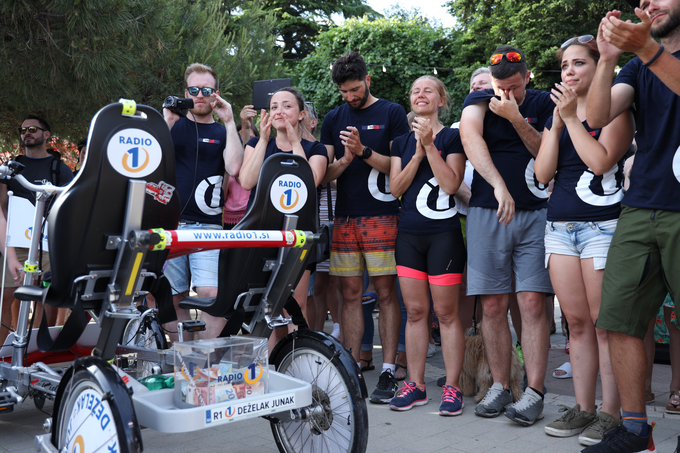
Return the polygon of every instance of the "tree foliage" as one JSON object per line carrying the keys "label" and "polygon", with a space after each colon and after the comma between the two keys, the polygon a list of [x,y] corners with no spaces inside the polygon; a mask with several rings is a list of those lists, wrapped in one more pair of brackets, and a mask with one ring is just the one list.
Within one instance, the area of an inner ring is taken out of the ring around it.
{"label": "tree foliage", "polygon": [[[412,82],[420,76],[433,73],[435,68],[448,68],[455,49],[450,31],[440,26],[433,26],[420,16],[404,20],[398,17],[373,20],[367,18],[347,20],[340,26],[319,34],[316,52],[305,58],[296,70],[294,82],[308,100],[312,100],[320,115],[324,115],[333,108],[344,102],[336,86],[332,81],[330,67],[335,60],[350,50],[357,50],[367,63],[371,80],[371,92],[377,97],[401,104],[408,112],[410,108],[408,93]],[[469,71],[465,68],[462,72],[447,70],[438,70],[438,76],[447,86],[450,91],[460,91],[461,81],[467,79]]]}
{"label": "tree foliage", "polygon": [[265,10],[275,11],[277,22],[276,29],[282,43],[285,58],[297,60],[304,58],[314,50],[314,41],[318,34],[331,28],[334,24],[331,15],[340,14],[346,19],[354,17],[362,17],[366,15],[374,19],[381,16],[369,6],[365,4],[365,0],[264,0]]}
{"label": "tree foliage", "polygon": [[220,0],[3,0],[0,4],[0,80],[5,81],[0,96],[0,148],[8,148],[10,143],[18,141],[16,128],[27,113],[36,113],[46,117],[56,135],[76,141],[84,136],[91,117],[100,107],[124,97],[159,108],[165,95],[182,93],[184,68],[193,61],[203,62],[216,69],[220,77],[220,89],[223,94],[242,97],[249,91],[253,80],[272,77],[280,71],[276,65],[282,57],[275,47],[274,16],[264,11],[259,1],[230,2],[241,7],[237,15]]}
{"label": "tree foliage", "polygon": [[[488,65],[488,58],[497,46],[508,44],[519,48],[525,52],[529,66],[534,72],[534,87],[538,89],[548,89],[561,78],[555,53],[562,43],[572,37],[590,34],[595,36],[601,19],[609,10],[618,9],[624,13],[624,19],[633,19],[638,21],[631,9],[625,1],[549,0],[520,1],[508,0],[449,0],[446,4],[450,12],[457,19],[456,28],[458,32],[456,46],[458,50],[453,61],[454,66],[478,67]],[[631,59],[629,54],[622,59],[622,63]]]}

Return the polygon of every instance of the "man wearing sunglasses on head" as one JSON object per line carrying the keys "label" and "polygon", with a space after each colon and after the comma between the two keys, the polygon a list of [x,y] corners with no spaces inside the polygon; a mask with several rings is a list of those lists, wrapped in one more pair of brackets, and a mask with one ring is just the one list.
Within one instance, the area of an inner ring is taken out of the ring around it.
{"label": "man wearing sunglasses on head", "polygon": [[[51,138],[50,124],[44,119],[34,115],[27,115],[18,130],[20,137],[20,144],[26,154],[13,158],[25,166],[22,174],[30,183],[39,184],[44,184],[48,182],[54,185],[67,185],[73,178],[73,174],[68,166],[47,150],[47,141]],[[22,284],[24,276],[23,272],[17,272],[17,268],[22,269],[24,263],[28,258],[28,248],[14,248],[18,262],[13,257],[12,251],[8,250],[8,268],[5,274],[5,290],[3,296],[3,312],[10,309],[14,299],[13,295],[16,287]],[[4,216],[7,216],[8,204],[8,191],[12,191],[14,197],[24,198],[35,204],[35,194],[24,187],[15,180],[8,180],[0,184],[0,203]],[[25,215],[24,219],[9,219],[25,224],[27,228],[32,224],[33,216],[31,211]],[[45,251],[42,255],[42,272],[50,270],[49,254]],[[58,310],[48,307],[48,325],[54,325]],[[42,311],[36,311],[36,323],[40,323]],[[2,323],[8,325],[5,319],[3,315]],[[4,341],[4,336],[0,334],[0,341]],[[38,303],[37,309],[40,310],[42,303]],[[45,213],[46,218],[49,208],[49,204]]]}
{"label": "man wearing sunglasses on head", "polygon": [[[545,292],[553,293],[548,272],[544,265],[544,233],[547,209],[547,186],[540,185],[534,175],[534,160],[539,148],[544,124],[552,115],[554,105],[548,93],[525,89],[530,77],[524,54],[519,49],[502,45],[490,57],[491,80],[493,88],[470,93],[465,101],[460,126],[460,134],[465,151],[475,170],[473,178],[467,221],[468,266],[467,294],[481,296],[484,318],[481,328],[487,356],[494,383],[474,412],[481,417],[497,417],[503,410],[509,418],[525,427],[542,418],[543,402],[542,392],[548,356],[549,330],[545,307]],[[523,326],[521,342],[529,385],[520,400],[514,404],[509,388],[512,340],[507,319],[509,293],[516,291]]]}
{"label": "man wearing sunglasses on head", "polygon": [[[243,160],[243,147],[238,134],[231,105],[219,96],[218,76],[212,68],[202,64],[195,63],[187,67],[185,74],[185,97],[192,99],[195,105],[183,118],[168,109],[163,110],[165,119],[170,129],[175,150],[177,189],[181,208],[179,229],[222,229],[222,208],[224,203],[223,178],[225,172],[232,176],[238,176]],[[195,286],[198,297],[216,297],[217,291],[219,250],[198,253],[169,260],[164,273],[172,286],[173,300],[179,321],[190,320],[189,311],[178,307],[183,297],[187,296],[191,285]],[[227,321],[202,313],[202,320],[206,322],[206,331],[198,333],[201,338],[214,338],[218,336]],[[176,321],[168,326],[171,332],[176,332]],[[225,124],[215,122],[214,114]]]}
{"label": "man wearing sunglasses on head", "polygon": [[[630,178],[631,184],[622,201],[621,215],[609,250],[603,278],[602,300],[596,326],[607,331],[612,368],[620,394],[623,424],[606,433],[602,441],[582,451],[592,453],[653,451],[652,427],[648,423],[645,400],[646,356],[643,342],[649,321],[654,318],[667,293],[674,295],[677,310],[680,291],[680,132],[678,125],[680,110],[680,0],[628,0],[641,22],[621,21],[621,11],[610,11],[601,21],[597,37],[600,59],[588,96],[586,113],[589,126],[593,128],[604,127],[634,104],[638,148]],[[619,56],[626,51],[637,54],[620,71],[612,83]],[[677,394],[680,389],[671,387],[671,395]]]}

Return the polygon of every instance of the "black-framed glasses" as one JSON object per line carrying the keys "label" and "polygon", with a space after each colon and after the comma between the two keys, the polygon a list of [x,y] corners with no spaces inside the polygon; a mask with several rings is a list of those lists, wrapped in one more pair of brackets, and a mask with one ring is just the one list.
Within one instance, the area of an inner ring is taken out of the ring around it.
{"label": "black-framed glasses", "polygon": [[194,86],[187,88],[187,92],[192,96],[196,96],[201,92],[206,97],[211,96],[214,92],[218,91],[216,89],[209,87],[203,87],[201,88]]}
{"label": "black-framed glasses", "polygon": [[596,38],[592,35],[582,35],[584,36],[574,37],[569,39],[564,42],[560,47],[560,48],[564,48],[569,45],[577,41],[582,44],[585,44],[591,42],[591,41]]}
{"label": "black-framed glasses", "polygon": [[500,64],[504,56],[508,62],[513,63],[519,63],[522,59],[522,55],[518,52],[513,51],[509,52],[498,53],[491,56],[490,61],[490,65],[493,66]]}
{"label": "black-framed glasses", "polygon": [[25,134],[27,131],[32,134],[37,132],[38,130],[45,131],[47,130],[37,126],[30,126],[28,127],[19,127],[18,130],[21,135]]}

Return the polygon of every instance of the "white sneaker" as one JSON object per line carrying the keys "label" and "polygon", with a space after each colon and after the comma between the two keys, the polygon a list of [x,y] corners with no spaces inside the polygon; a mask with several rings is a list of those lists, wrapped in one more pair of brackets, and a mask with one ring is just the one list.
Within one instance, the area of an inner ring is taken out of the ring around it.
{"label": "white sneaker", "polygon": [[436,351],[436,347],[434,344],[430,343],[429,342],[428,347],[427,358],[433,357],[435,355]]}
{"label": "white sneaker", "polygon": [[508,407],[505,412],[505,415],[512,420],[524,426],[531,426],[535,421],[543,418],[543,410],[544,404],[540,395],[531,388],[527,387],[520,400]]}
{"label": "white sneaker", "polygon": [[334,323],[333,325],[333,329],[330,335],[337,339],[339,339],[340,333],[340,327],[339,323]]}

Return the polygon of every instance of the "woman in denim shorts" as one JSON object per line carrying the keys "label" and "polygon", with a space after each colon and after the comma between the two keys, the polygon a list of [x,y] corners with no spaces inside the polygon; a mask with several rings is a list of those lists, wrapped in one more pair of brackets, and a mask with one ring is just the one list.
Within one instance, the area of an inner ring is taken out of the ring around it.
{"label": "woman in denim shorts", "polygon": [[[605,432],[619,424],[620,400],[610,361],[606,332],[594,327],[600,309],[602,281],[608,249],[620,212],[620,202],[623,197],[623,157],[631,144],[634,132],[634,121],[630,110],[622,114],[602,129],[591,129],[586,121],[586,105],[588,90],[595,74],[599,55],[596,41],[591,35],[568,39],[557,52],[562,81],[552,89],[552,98],[556,105],[552,119],[546,124],[535,166],[536,179],[544,185],[554,178],[554,189],[549,200],[545,240],[545,262],[549,270],[553,287],[569,324],[571,364],[577,405],[572,408],[565,408],[563,417],[545,426],[546,433],[553,436],[566,437],[578,434],[580,443],[587,446],[598,443]],[[601,412],[597,415],[595,402],[598,367],[601,375],[603,392]]]}

